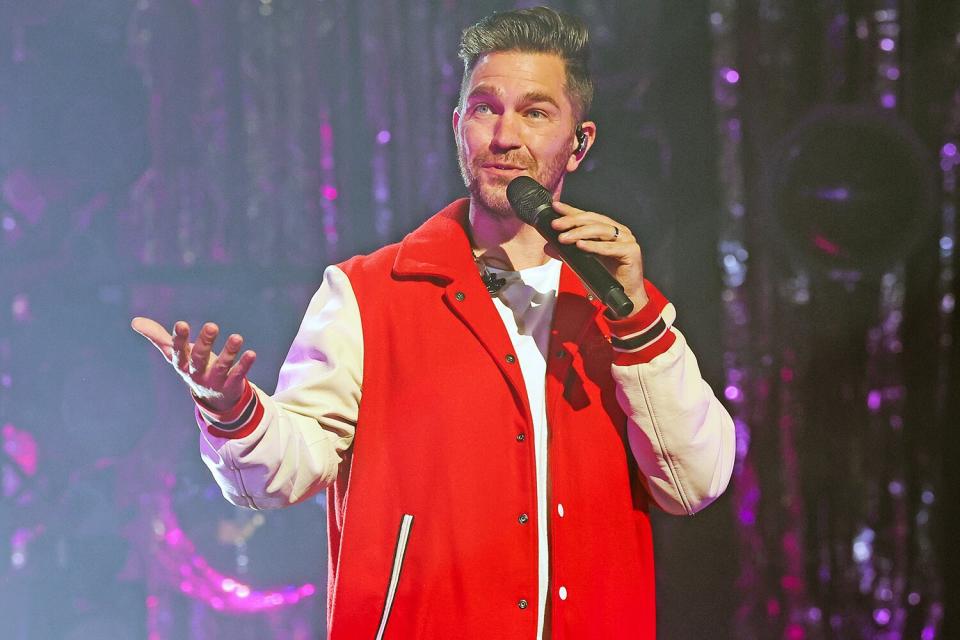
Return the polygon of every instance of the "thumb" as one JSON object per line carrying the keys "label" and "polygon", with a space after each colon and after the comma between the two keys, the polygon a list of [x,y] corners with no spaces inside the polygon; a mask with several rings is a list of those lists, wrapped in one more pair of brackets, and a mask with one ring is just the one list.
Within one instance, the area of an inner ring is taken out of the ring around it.
{"label": "thumb", "polygon": [[173,357],[173,338],[162,325],[149,318],[141,317],[134,317],[131,322],[131,328],[149,341],[169,360]]}

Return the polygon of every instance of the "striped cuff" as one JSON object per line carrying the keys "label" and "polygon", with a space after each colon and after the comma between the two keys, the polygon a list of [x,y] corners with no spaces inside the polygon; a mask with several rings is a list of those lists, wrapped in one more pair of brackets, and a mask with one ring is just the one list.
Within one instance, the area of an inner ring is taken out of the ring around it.
{"label": "striped cuff", "polygon": [[195,398],[198,413],[205,423],[210,434],[220,438],[234,439],[241,438],[251,433],[259,423],[263,415],[263,407],[250,382],[245,381],[244,391],[239,401],[230,409],[224,412],[218,412],[205,405],[201,399]]}
{"label": "striped cuff", "polygon": [[655,357],[667,351],[676,339],[676,335],[671,329],[676,316],[675,308],[653,284],[645,279],[644,288],[649,300],[647,304],[634,315],[620,320],[606,319],[611,333],[611,343],[615,352],[614,365],[625,366],[650,362]]}

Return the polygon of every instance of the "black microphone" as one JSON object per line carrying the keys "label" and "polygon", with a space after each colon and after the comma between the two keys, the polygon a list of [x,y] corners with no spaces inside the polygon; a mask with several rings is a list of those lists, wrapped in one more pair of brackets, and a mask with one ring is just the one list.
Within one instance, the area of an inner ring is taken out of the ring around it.
{"label": "black microphone", "polygon": [[552,207],[552,197],[549,191],[529,176],[518,176],[509,183],[506,190],[507,198],[518,217],[525,222],[535,227],[566,263],[607,307],[615,318],[624,318],[634,310],[634,304],[625,293],[623,287],[592,254],[586,253],[572,244],[562,244],[558,238],[559,233],[551,226],[552,221],[560,217]]}

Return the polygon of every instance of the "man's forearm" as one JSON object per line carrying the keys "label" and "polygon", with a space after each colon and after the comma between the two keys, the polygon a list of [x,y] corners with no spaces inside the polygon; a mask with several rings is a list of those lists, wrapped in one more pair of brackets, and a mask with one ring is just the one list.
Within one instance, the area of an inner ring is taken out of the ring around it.
{"label": "man's forearm", "polygon": [[618,401],[627,415],[630,446],[653,499],[665,511],[678,515],[695,513],[711,503],[725,490],[732,472],[735,452],[735,435],[732,419],[701,376],[696,359],[681,333],[673,325],[675,311],[662,295],[648,283],[649,303],[639,314],[627,320],[611,322],[613,344],[618,353],[612,368],[612,375],[617,383]]}
{"label": "man's forearm", "polygon": [[300,328],[281,370],[277,392],[271,397],[251,384],[235,406],[223,413],[214,411],[199,401],[196,414],[201,431],[201,453],[228,500],[236,504],[253,508],[275,508],[302,501],[336,480],[342,456],[352,444],[359,408],[363,358],[362,331],[357,303],[348,279],[340,269],[331,266],[325,273],[323,283],[311,301]]}

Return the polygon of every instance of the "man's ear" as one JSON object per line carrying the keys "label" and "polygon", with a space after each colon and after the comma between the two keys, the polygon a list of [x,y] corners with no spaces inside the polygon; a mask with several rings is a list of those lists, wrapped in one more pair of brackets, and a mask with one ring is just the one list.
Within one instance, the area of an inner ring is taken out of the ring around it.
{"label": "man's ear", "polygon": [[571,172],[576,170],[593,144],[596,138],[597,129],[596,124],[592,121],[584,121],[578,125],[577,130],[573,137],[570,157],[567,162],[566,171]]}
{"label": "man's ear", "polygon": [[459,106],[454,108],[452,116],[452,126],[455,138],[455,139],[459,139],[458,125],[461,117],[459,110]]}

